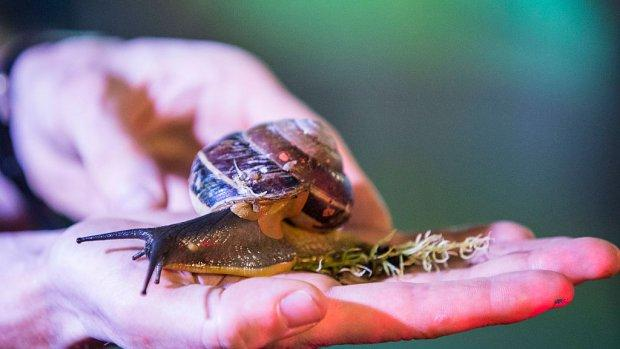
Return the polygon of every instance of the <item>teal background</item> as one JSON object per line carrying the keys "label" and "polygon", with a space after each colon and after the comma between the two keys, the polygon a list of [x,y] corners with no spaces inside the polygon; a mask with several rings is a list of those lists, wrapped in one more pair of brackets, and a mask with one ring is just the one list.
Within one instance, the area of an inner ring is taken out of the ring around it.
{"label": "teal background", "polygon": [[[529,226],[540,236],[561,235],[593,235],[620,244],[620,198],[619,43],[619,5],[609,1],[538,0],[526,1],[302,1],[212,2],[198,1],[114,2],[75,1],[66,6],[70,13],[66,26],[81,29],[95,29],[122,36],[175,36],[215,40],[236,44],[260,56],[290,89],[338,128],[389,204],[397,226],[404,229],[422,229],[464,223],[511,219]],[[516,325],[486,328],[433,340],[387,344],[383,347],[472,348],[488,347],[519,348],[620,348],[620,300],[620,277],[579,286],[573,305]]]}

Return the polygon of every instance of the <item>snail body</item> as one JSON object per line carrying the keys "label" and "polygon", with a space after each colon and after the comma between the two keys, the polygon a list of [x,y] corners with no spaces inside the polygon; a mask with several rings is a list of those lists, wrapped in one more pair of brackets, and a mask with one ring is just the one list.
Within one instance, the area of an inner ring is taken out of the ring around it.
{"label": "snail body", "polygon": [[325,124],[315,120],[301,119],[278,121],[255,126],[245,131],[228,135],[199,151],[192,165],[189,181],[190,198],[194,207],[201,216],[188,221],[161,227],[126,230],[77,238],[77,242],[116,239],[143,239],[146,247],[133,256],[134,260],[145,255],[149,260],[149,266],[143,290],[144,294],[154,272],[157,284],[162,268],[202,273],[211,273],[247,276],[266,276],[291,270],[297,257],[319,252],[327,252],[343,246],[356,245],[355,240],[334,230],[348,220],[352,203],[351,186],[342,169],[342,161],[335,144],[335,138]]}

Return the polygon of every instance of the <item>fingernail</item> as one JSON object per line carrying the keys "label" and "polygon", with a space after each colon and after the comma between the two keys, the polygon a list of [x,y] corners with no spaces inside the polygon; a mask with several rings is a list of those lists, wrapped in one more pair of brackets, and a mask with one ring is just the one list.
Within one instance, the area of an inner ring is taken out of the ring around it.
{"label": "fingernail", "polygon": [[324,310],[308,292],[304,291],[296,291],[283,298],[280,303],[280,310],[286,321],[289,328],[294,328],[318,322],[324,317]]}

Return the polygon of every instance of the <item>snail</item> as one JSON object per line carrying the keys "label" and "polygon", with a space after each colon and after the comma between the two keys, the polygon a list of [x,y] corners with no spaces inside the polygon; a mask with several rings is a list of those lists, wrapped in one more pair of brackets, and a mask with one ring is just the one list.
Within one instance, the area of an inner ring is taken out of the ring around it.
{"label": "snail", "polygon": [[[345,233],[338,230],[349,218],[353,203],[352,186],[343,171],[342,159],[337,149],[334,135],[325,123],[312,119],[288,119],[262,124],[226,136],[200,150],[191,167],[189,190],[192,204],[199,216],[191,220],[161,227],[132,229],[77,238],[77,243],[88,241],[116,239],[141,239],[145,241],[145,247],[132,256],[133,261],[145,255],[150,262],[142,291],[144,295],[154,273],[156,285],[163,269],[245,276],[267,276],[292,270],[301,261],[312,262],[308,265],[320,271],[324,256],[331,260],[345,257],[350,263],[342,266],[361,267],[362,275],[366,269],[356,258],[368,262],[361,250],[376,254],[394,251],[397,258],[404,251],[383,246],[370,246],[357,240],[353,234]],[[478,240],[469,242],[469,248],[474,242],[473,250],[483,247]],[[404,259],[400,257],[400,270]]]}

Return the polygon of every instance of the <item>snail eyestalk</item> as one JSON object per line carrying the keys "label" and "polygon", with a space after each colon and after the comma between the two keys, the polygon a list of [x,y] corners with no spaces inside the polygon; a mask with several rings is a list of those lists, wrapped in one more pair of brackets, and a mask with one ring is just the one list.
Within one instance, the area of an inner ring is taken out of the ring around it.
{"label": "snail eyestalk", "polygon": [[432,234],[431,230],[417,235],[415,240],[411,240],[400,244],[388,245],[394,234],[393,232],[375,244],[370,247],[349,247],[319,255],[308,256],[298,259],[293,270],[319,272],[339,279],[344,278],[349,274],[357,278],[366,279],[383,276],[402,276],[408,267],[419,266],[427,272],[448,267],[448,261],[452,256],[467,260],[480,253],[485,253],[488,249],[490,239],[489,235],[481,235],[469,237],[462,241],[451,241],[446,239],[440,234]]}

